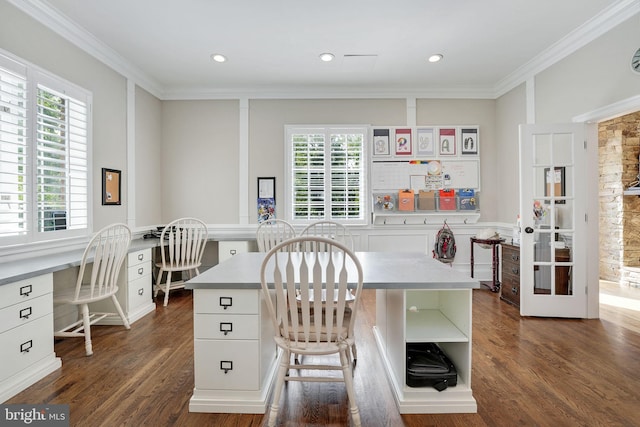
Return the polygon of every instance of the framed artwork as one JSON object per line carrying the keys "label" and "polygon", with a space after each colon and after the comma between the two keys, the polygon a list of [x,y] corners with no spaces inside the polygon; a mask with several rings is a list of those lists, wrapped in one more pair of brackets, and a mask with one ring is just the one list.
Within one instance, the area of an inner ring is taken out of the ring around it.
{"label": "framed artwork", "polygon": [[411,129],[396,129],[395,134],[395,155],[412,155]]}
{"label": "framed artwork", "polygon": [[479,142],[478,137],[478,128],[462,128],[461,131],[461,154],[466,155],[478,155],[478,146]]}
{"label": "framed artwork", "polygon": [[[552,172],[551,168],[545,168],[544,171],[545,182],[544,193],[545,196],[551,196],[553,185],[553,197],[565,197],[565,167],[554,167]],[[556,200],[554,204],[565,204],[567,200]],[[549,203],[549,200],[545,200],[545,203]]]}
{"label": "framed artwork", "polygon": [[435,155],[434,132],[434,128],[418,128],[417,131],[417,154],[420,156],[431,156]]}
{"label": "framed artwork", "polygon": [[456,155],[456,139],[455,141],[456,132],[455,128],[443,128],[439,130],[439,155]]}
{"label": "framed artwork", "polygon": [[258,223],[260,223],[275,218],[275,177],[257,177],[257,211]]}
{"label": "framed artwork", "polygon": [[121,205],[121,170],[102,168],[102,205]]}
{"label": "framed artwork", "polygon": [[373,156],[386,156],[390,155],[390,146],[389,129],[373,129]]}

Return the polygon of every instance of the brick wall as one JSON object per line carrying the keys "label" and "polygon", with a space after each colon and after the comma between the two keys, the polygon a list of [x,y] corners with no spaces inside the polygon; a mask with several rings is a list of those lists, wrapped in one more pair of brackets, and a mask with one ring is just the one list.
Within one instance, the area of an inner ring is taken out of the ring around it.
{"label": "brick wall", "polygon": [[605,280],[618,281],[623,285],[640,286],[640,219],[640,196],[623,196],[623,191],[638,179],[639,172],[638,167],[640,151],[640,112],[638,112],[600,123],[599,128],[599,190],[600,222],[599,227],[600,237],[600,277]]}

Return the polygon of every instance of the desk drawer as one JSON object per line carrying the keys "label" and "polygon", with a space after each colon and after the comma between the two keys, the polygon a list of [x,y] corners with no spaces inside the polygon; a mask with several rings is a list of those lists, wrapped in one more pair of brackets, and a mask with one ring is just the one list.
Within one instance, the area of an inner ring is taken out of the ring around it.
{"label": "desk drawer", "polygon": [[132,281],[144,277],[149,276],[150,278],[152,268],[151,263],[142,263],[144,264],[139,264],[131,266],[132,265],[128,266],[127,273],[128,281]]}
{"label": "desk drawer", "polygon": [[260,323],[259,315],[239,315],[217,314],[197,314],[194,319],[194,336],[197,340],[201,338],[208,339],[215,339],[236,340],[259,339]]}
{"label": "desk drawer", "polygon": [[520,306],[520,283],[519,279],[514,276],[510,275],[504,275],[500,291],[500,298],[516,306]]}
{"label": "desk drawer", "polygon": [[[213,390],[258,390],[260,381],[259,344],[258,340],[207,340],[195,339],[194,344],[194,352],[195,388]],[[225,374],[224,368],[228,368]]]}
{"label": "desk drawer", "polygon": [[12,329],[0,334],[0,345],[2,349],[2,363],[0,363],[0,382],[19,372],[42,359],[54,351],[54,344],[52,335],[53,327],[53,315],[50,313],[21,326]]}
{"label": "desk drawer", "polygon": [[53,298],[51,293],[50,293],[18,303],[0,310],[0,332],[7,331],[21,325],[23,325],[52,312],[53,308]]}
{"label": "desk drawer", "polygon": [[207,289],[196,289],[194,297],[194,313],[235,314],[259,314],[260,290]]}
{"label": "desk drawer", "polygon": [[149,304],[152,300],[152,293],[151,276],[148,275],[128,282],[128,304],[127,311],[129,314],[137,308]]}
{"label": "desk drawer", "polygon": [[0,286],[0,308],[7,307],[17,303],[41,296],[48,293],[52,293],[53,289],[53,278],[52,274],[46,274],[28,279]]}
{"label": "desk drawer", "polygon": [[136,265],[141,264],[152,261],[151,250],[149,247],[149,249],[139,250],[141,251],[132,252],[128,254],[127,263],[129,267]]}

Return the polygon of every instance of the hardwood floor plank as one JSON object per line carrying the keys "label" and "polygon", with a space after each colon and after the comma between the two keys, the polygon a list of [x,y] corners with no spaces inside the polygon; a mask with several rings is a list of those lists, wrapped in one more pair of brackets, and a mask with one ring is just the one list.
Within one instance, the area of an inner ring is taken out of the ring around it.
{"label": "hardwood floor plank", "polygon": [[[409,427],[584,426],[637,426],[640,418],[640,392],[637,385],[640,381],[640,338],[637,313],[630,313],[625,317],[603,312],[603,319],[593,320],[522,318],[516,308],[499,300],[496,294],[481,289],[473,292],[473,360],[472,387],[478,406],[478,414],[398,414],[371,329],[375,322],[375,291],[366,291],[358,323],[358,363],[353,377],[364,427]],[[118,326],[102,326],[92,328],[95,355],[85,358],[82,340],[67,339],[56,342],[55,351],[63,360],[63,367],[5,403],[65,403],[70,405],[72,426],[199,426],[242,427],[267,425],[264,414],[208,414],[187,412],[193,388],[193,331],[192,296],[189,291],[174,292],[167,307],[158,306],[155,312],[134,323],[130,331]],[[342,383],[292,383],[288,383],[283,394],[278,426],[348,426],[349,421],[346,391]]]}

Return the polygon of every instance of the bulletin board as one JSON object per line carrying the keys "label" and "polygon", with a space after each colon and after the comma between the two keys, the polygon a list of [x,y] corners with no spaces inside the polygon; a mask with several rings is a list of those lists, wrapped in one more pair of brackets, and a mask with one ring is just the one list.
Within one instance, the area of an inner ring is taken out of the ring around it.
{"label": "bulletin board", "polygon": [[392,191],[401,189],[426,190],[453,189],[469,189],[480,190],[480,147],[479,128],[476,124],[466,126],[427,126],[413,127],[375,126],[373,130],[370,182],[372,191]]}

